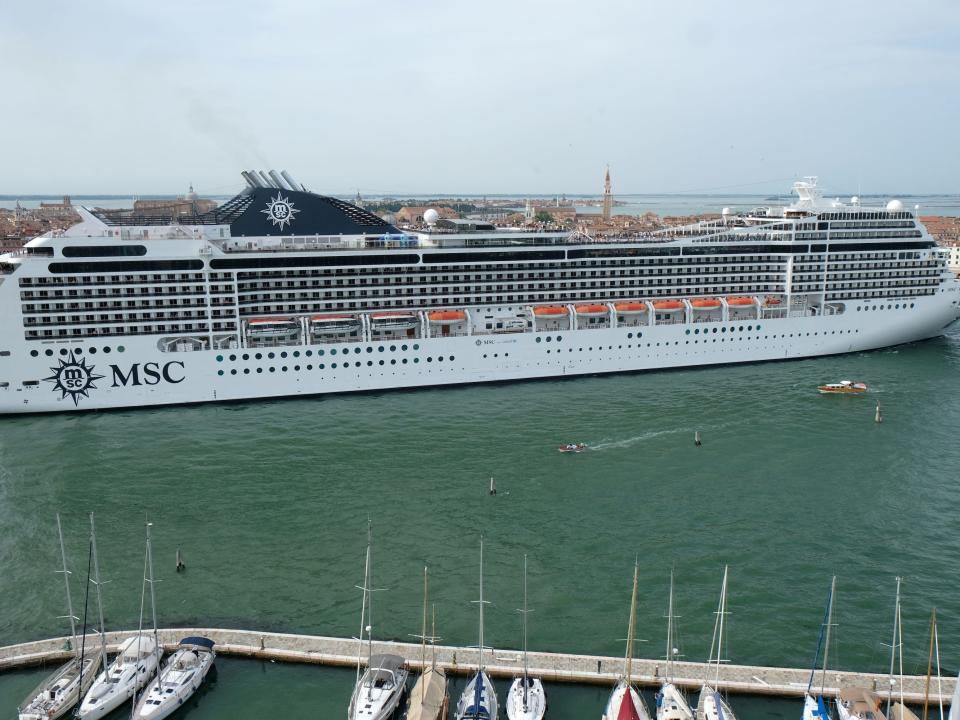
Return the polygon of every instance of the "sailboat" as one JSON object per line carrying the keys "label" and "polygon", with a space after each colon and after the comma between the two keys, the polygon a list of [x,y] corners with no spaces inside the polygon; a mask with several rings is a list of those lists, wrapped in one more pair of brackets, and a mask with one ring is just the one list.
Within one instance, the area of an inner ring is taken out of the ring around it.
{"label": "sailboat", "polygon": [[421,641],[421,663],[422,673],[416,682],[410,695],[406,716],[406,720],[439,720],[445,716],[446,694],[446,676],[444,669],[436,667],[436,652],[434,643],[438,640],[435,634],[435,617],[430,638],[432,649],[432,658],[430,667],[426,667],[426,644],[428,637],[426,633],[428,589],[428,568],[424,566],[424,596],[422,630],[420,637]]}
{"label": "sailboat", "polygon": [[[895,720],[919,720],[916,714],[908,708],[904,702],[903,685],[902,623],[900,590],[901,580],[898,576],[897,585],[893,639],[891,646],[891,658],[888,701],[887,702],[887,716]],[[895,661],[899,657],[899,700],[891,705],[894,683],[893,674]]]}
{"label": "sailboat", "polygon": [[[361,620],[360,649],[358,653],[357,673],[358,677],[351,698],[348,711],[349,720],[384,720],[392,716],[399,704],[404,691],[409,673],[405,666],[406,661],[401,656],[386,654],[372,655],[372,569],[371,565],[372,535],[371,525],[368,520],[368,541],[366,555]],[[367,635],[367,666],[361,677],[360,671],[363,637],[364,629]]]}
{"label": "sailboat", "polygon": [[[937,692],[939,703],[939,720],[944,720],[944,713],[942,689],[942,683],[937,625],[937,614],[935,606],[932,610],[930,636],[930,647],[928,659],[928,667],[925,685],[923,711],[922,720],[928,720],[929,700],[930,687],[932,676],[934,657],[936,660],[937,686]],[[960,691],[959,686],[956,691]]]}
{"label": "sailboat", "polygon": [[60,516],[58,513],[56,517],[62,564],[62,571],[65,582],[67,606],[71,635],[71,649],[75,656],[49,676],[32,692],[18,709],[19,720],[56,720],[73,708],[93,681],[100,668],[101,655],[84,656],[77,642],[76,625],[77,618],[74,616],[69,582],[70,572],[67,567]]}
{"label": "sailboat", "polygon": [[146,688],[143,694],[135,705],[132,720],[162,720],[182,706],[199,688],[215,662],[214,642],[208,638],[197,636],[186,637],[180,641],[176,651],[161,665],[159,661],[162,649],[158,636],[150,528],[153,524],[148,522],[146,526],[146,560],[152,607],[154,644],[157,661],[157,673],[155,678]]}
{"label": "sailboat", "polygon": [[[848,686],[841,688],[836,700],[837,713],[840,720],[888,720],[881,708],[881,699],[871,688],[860,686]],[[890,678],[892,682],[900,612],[900,584],[901,580],[898,576],[897,583],[894,629],[890,670]],[[890,701],[888,700],[887,708],[888,714],[890,709]],[[892,685],[890,692],[892,700]]]}
{"label": "sailboat", "polygon": [[479,624],[478,667],[477,672],[467,685],[460,698],[455,713],[456,720],[498,720],[498,702],[493,684],[485,671],[484,660],[484,608],[485,602],[483,598],[483,540],[481,536],[480,547],[480,579]]}
{"label": "sailboat", "polygon": [[[705,680],[700,692],[697,711],[697,720],[736,720],[734,713],[723,699],[715,687],[719,682],[719,672],[722,659],[723,640],[725,617],[728,613],[726,609],[726,603],[728,572],[729,567],[725,566],[720,600],[717,611],[713,638],[711,642],[711,656],[708,663],[715,663],[715,672],[714,685],[712,686]],[[716,656],[712,654],[716,647]]]}
{"label": "sailboat", "polygon": [[529,612],[527,605],[527,556],[524,554],[524,606],[521,611],[522,617],[523,645],[523,676],[514,679],[508,693],[506,707],[507,716],[509,720],[542,720],[546,710],[546,697],[542,682],[539,678],[530,678],[529,671],[527,645],[527,616]]}
{"label": "sailboat", "polygon": [[[154,641],[140,633],[123,641],[113,662],[108,665],[104,624],[101,585],[94,518],[94,514],[90,512],[91,543],[92,559],[99,617],[100,655],[104,670],[98,675],[78,708],[76,715],[83,720],[98,720],[114,710],[132,697],[136,691],[140,690],[156,669],[157,660]],[[141,596],[141,616],[146,585],[144,581]]]}
{"label": "sailboat", "polygon": [[649,716],[646,706],[638,692],[632,685],[632,670],[633,648],[635,637],[635,623],[637,599],[638,571],[638,563],[635,562],[632,589],[625,660],[625,672],[610,695],[606,708],[602,716],[602,720],[649,720]]}
{"label": "sailboat", "polygon": [[673,684],[673,660],[678,651],[674,645],[674,574],[671,569],[670,582],[670,589],[667,618],[666,668],[662,684],[656,699],[656,714],[657,720],[693,720],[694,715],[683,693]]}
{"label": "sailboat", "polygon": [[[804,705],[802,715],[802,720],[830,720],[828,711],[823,697],[825,682],[832,624],[833,605],[836,579],[835,575],[832,579],[823,621],[820,630],[817,647],[804,699]],[[816,672],[816,668],[820,655],[821,647],[823,651],[823,660],[819,693],[814,697],[812,690]]]}

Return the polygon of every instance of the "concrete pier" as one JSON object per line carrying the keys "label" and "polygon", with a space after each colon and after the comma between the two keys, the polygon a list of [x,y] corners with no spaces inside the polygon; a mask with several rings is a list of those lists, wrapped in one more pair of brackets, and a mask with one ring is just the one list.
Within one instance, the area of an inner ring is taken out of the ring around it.
{"label": "concrete pier", "polygon": [[[202,635],[215,640],[218,654],[279,661],[350,667],[357,664],[358,642],[352,639],[241,630],[201,628],[180,628],[159,630],[161,641],[169,651],[186,635]],[[793,697],[801,697],[805,691],[810,670],[725,664],[720,667],[719,678],[715,683],[716,668],[705,663],[674,662],[674,683],[690,691],[698,690],[706,677],[719,690],[731,693]],[[613,685],[624,670],[623,657],[617,657],[539,652],[529,652],[530,673],[547,681]],[[886,674],[828,670],[824,694],[833,696],[843,687],[855,685],[870,688],[885,698],[892,688],[894,700],[900,697],[901,681],[905,701],[912,704],[922,704],[924,697],[925,676],[894,676],[892,687]],[[61,662],[72,654],[65,649],[68,637],[51,639],[0,647],[0,671]],[[453,673],[466,674],[476,669],[477,649],[437,645],[436,652],[438,665]],[[493,649],[486,652],[487,671],[493,676],[508,678],[521,673],[521,654],[519,650]],[[420,670],[421,645],[412,643],[374,641],[373,653],[391,653],[403,656],[414,671]],[[640,659],[633,662],[633,681],[639,685],[657,686],[665,668],[665,661]],[[949,704],[957,680],[951,677],[941,679],[942,697],[938,696],[936,677],[931,682],[929,702]],[[111,651],[136,631],[107,633]],[[87,635],[87,651],[97,652],[98,637]],[[431,650],[428,646],[426,662],[430,662]]]}

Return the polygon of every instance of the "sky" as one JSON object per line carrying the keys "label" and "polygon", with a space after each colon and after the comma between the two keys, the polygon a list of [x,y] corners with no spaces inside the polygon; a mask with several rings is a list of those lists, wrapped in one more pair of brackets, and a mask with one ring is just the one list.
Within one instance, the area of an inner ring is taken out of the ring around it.
{"label": "sky", "polygon": [[571,2],[419,0],[163,2],[5,2],[0,20],[0,59],[4,80],[0,106],[0,193],[142,194],[183,192],[190,181],[202,195],[230,194],[242,187],[241,169],[285,169],[314,191],[341,194],[463,193],[600,193],[606,164],[610,164],[615,193],[783,193],[798,176],[818,175],[826,191],[960,193],[960,91],[960,4],[954,0],[800,2],[653,0]]}

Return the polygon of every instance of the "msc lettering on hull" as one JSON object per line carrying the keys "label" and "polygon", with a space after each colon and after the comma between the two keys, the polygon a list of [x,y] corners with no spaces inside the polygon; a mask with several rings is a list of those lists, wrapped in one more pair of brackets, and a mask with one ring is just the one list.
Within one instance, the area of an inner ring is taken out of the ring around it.
{"label": "msc lettering on hull", "polygon": [[162,382],[173,384],[181,383],[185,378],[184,371],[184,363],[180,361],[170,361],[162,365],[155,362],[141,363],[133,363],[126,372],[116,365],[110,365],[112,373],[112,387],[150,385],[156,385]]}

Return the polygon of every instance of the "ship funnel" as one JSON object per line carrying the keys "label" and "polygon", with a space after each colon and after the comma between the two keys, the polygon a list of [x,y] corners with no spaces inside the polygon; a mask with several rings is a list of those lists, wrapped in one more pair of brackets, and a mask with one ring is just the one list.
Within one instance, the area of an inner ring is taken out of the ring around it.
{"label": "ship funnel", "polygon": [[255,174],[253,171],[245,171],[247,170],[241,172],[241,174],[248,184],[250,188],[255,189],[263,187],[263,184]]}
{"label": "ship funnel", "polygon": [[261,170],[256,172],[261,180],[263,187],[269,188],[274,187],[274,183],[270,178],[264,171]]}
{"label": "ship funnel", "polygon": [[269,170],[268,173],[274,182],[275,186],[280,189],[296,190],[295,188],[289,187],[283,178],[274,170]]}
{"label": "ship funnel", "polygon": [[292,177],[286,170],[282,170],[280,174],[294,190],[299,189],[306,192],[306,187],[294,180]]}

